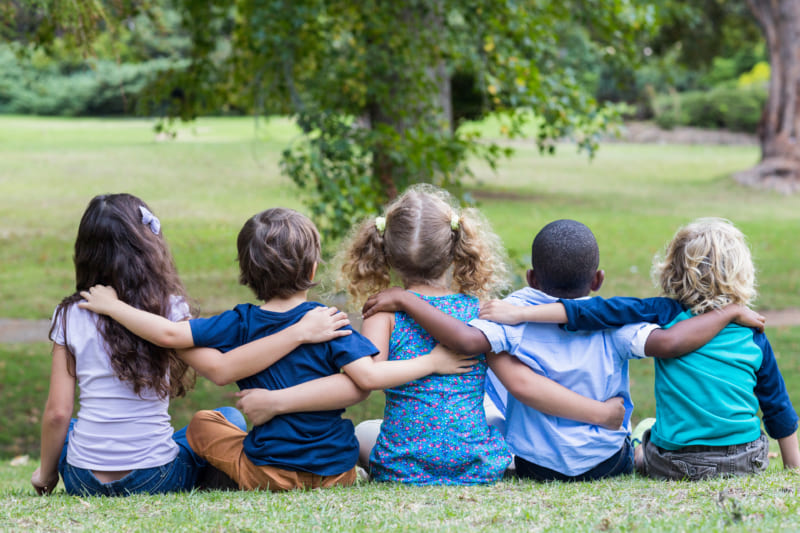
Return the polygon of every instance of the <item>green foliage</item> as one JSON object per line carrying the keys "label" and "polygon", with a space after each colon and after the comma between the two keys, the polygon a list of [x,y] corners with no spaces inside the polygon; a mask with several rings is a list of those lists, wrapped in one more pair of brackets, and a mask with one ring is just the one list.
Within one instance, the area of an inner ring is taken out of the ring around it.
{"label": "green foliage", "polygon": [[[180,72],[187,66],[183,56],[188,53],[189,41],[180,31],[180,19],[176,11],[152,5],[146,15],[125,9],[131,14],[117,26],[106,26],[102,21],[113,15],[115,7],[82,2],[65,6],[41,2],[20,7],[14,12],[17,24],[23,25],[15,34],[16,42],[0,44],[0,113],[15,113],[70,116],[83,115],[117,115],[145,109],[159,111],[169,100],[161,98],[157,101],[142,99],[144,89],[171,71]],[[26,32],[27,23],[41,25]],[[92,4],[98,12],[90,12]],[[44,18],[53,19],[48,23],[43,22]]]}
{"label": "green foliage", "polygon": [[770,79],[771,71],[769,64],[764,61],[762,61],[754,65],[752,69],[741,74],[738,79],[737,85],[741,87],[751,87],[755,86],[768,87]]}
{"label": "green foliage", "polygon": [[[230,3],[179,1],[175,3],[192,44],[190,68],[163,79],[156,88],[161,98],[179,86],[186,97],[169,109],[171,115],[189,119],[220,106],[266,114],[293,112],[305,135],[285,152],[282,168],[307,194],[308,205],[326,236],[341,237],[359,217],[378,211],[383,203],[412,182],[433,182],[459,193],[462,179],[470,173],[466,158],[475,155],[493,165],[510,151],[491,142],[483,144],[474,133],[462,132],[457,126],[462,118],[494,111],[505,116],[504,133],[517,137],[530,114],[517,111],[533,109],[541,120],[537,141],[542,150],[553,151],[555,139],[571,134],[587,150],[595,148],[597,135],[617,113],[596,104],[574,65],[562,59],[561,49],[577,12],[579,23],[593,29],[583,42],[600,62],[608,58],[624,63],[631,59],[633,34],[647,30],[649,8],[612,0],[574,1],[543,5],[537,2],[509,3],[479,0],[473,2],[420,0],[399,3],[308,0],[264,3],[245,0]],[[451,110],[446,88],[455,88],[458,96]]]}
{"label": "green foliage", "polygon": [[49,63],[37,67],[34,58],[18,55],[7,45],[0,45],[0,114],[24,114],[69,116],[88,115],[117,115],[131,112],[138,105],[140,96],[145,87],[167,71],[177,66],[173,60],[165,58],[151,60],[143,63],[127,63],[121,64],[108,60],[97,60],[63,72],[65,63]]}
{"label": "green foliage", "polygon": [[719,86],[710,91],[688,91],[684,93],[675,93],[657,97],[654,103],[657,123],[664,128],[669,129],[678,125],[708,128],[720,128],[755,133],[760,119],[767,95],[764,87],[754,86],[743,87],[729,86]]}

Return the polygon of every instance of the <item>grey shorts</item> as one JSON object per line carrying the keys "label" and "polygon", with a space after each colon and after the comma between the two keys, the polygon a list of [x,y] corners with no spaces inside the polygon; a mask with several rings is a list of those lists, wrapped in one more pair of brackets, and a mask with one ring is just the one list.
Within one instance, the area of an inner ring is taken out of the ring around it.
{"label": "grey shorts", "polygon": [[639,472],[655,479],[682,480],[697,480],[720,476],[744,475],[762,472],[767,468],[769,443],[767,437],[762,433],[760,438],[745,444],[726,446],[690,446],[673,451],[663,449],[650,442],[650,429],[643,434],[642,445],[643,461]]}

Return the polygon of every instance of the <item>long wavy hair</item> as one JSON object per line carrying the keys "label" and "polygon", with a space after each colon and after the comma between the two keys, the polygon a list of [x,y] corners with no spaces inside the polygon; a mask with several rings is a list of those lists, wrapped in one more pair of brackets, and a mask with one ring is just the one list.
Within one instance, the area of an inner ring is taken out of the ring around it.
{"label": "long wavy hair", "polygon": [[[139,309],[167,317],[176,298],[187,299],[186,291],[178,275],[172,256],[160,230],[154,234],[153,225],[143,223],[143,215],[139,207],[150,208],[140,199],[128,193],[95,196],[90,202],[81,219],[74,248],[74,261],[76,280],[76,291],[62,300],[56,311],[66,332],[66,309],[81,300],[80,292],[99,284],[112,286],[121,300]],[[161,398],[181,396],[193,386],[195,375],[173,350],[157,346],[135,335],[108,316],[98,316],[98,327],[109,354],[112,369],[120,380],[129,384],[137,395],[150,390]],[[74,369],[74,359],[69,366]]]}
{"label": "long wavy hair", "polygon": [[750,250],[742,233],[729,221],[719,218],[700,218],[679,229],[667,246],[663,258],[656,257],[653,269],[653,278],[660,286],[665,296],[676,299],[696,315],[731,304],[749,305],[756,298],[755,269]]}
{"label": "long wavy hair", "polygon": [[508,269],[501,242],[479,211],[472,208],[460,209],[450,194],[432,185],[423,184],[412,187],[387,206],[384,218],[376,224],[376,217],[369,217],[356,228],[345,251],[341,273],[353,299],[358,302],[390,285],[393,270],[406,286],[415,283],[425,284],[440,278],[450,270],[450,289],[481,298],[498,294],[509,285]]}

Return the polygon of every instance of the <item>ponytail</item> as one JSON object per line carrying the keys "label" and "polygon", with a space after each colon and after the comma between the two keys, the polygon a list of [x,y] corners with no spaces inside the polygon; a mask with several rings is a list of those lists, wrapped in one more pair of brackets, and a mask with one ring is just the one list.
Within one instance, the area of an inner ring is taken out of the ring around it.
{"label": "ponytail", "polygon": [[382,230],[378,228],[375,217],[369,217],[360,224],[352,236],[344,254],[344,259],[341,273],[348,286],[348,291],[355,302],[363,303],[369,296],[390,286],[390,269],[384,249],[384,242]]}
{"label": "ponytail", "polygon": [[456,228],[453,231],[453,281],[457,291],[482,298],[499,295],[500,291],[508,287],[508,269],[500,240],[489,228],[487,223],[475,208],[463,209]]}

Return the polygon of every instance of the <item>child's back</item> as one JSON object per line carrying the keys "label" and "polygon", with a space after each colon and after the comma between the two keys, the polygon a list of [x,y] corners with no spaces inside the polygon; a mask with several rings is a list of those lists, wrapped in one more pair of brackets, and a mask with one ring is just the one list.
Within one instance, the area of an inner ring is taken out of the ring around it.
{"label": "child's back", "polygon": [[[272,465],[286,470],[310,472],[322,476],[338,475],[352,468],[358,457],[358,447],[352,422],[341,417],[343,409],[289,414],[275,417],[264,424],[254,426],[243,441],[244,453],[255,465]],[[357,359],[375,353],[375,347],[361,335],[356,333],[322,343],[302,345],[269,367],[256,374],[237,381],[240,389],[262,389],[278,390],[337,373],[340,368]],[[225,351],[275,333],[299,321],[310,310],[323,304],[306,301],[286,311],[270,311],[251,304],[242,304],[231,310],[210,318],[191,320],[193,337],[197,344]],[[192,432],[190,442],[197,436]]]}
{"label": "child's back", "polygon": [[[487,425],[482,406],[487,367],[484,356],[479,356],[479,362],[470,373],[458,375],[432,375],[385,391],[386,399],[383,425],[370,459],[374,479],[382,481],[401,481],[419,484],[463,484],[484,483],[496,480],[508,463],[508,457],[502,437],[496,429]],[[395,326],[390,337],[389,360],[398,360],[416,357],[433,349],[437,342],[407,314],[399,312],[395,314]],[[464,322],[477,317],[480,304],[476,298],[460,294],[423,298],[436,308]]]}
{"label": "child's back", "polygon": [[[647,324],[636,324],[617,329],[592,332],[570,333],[554,324],[524,323],[516,325],[505,325],[483,320],[475,320],[469,323],[483,332],[495,353],[508,352],[532,370],[587,398],[603,401],[615,397],[623,397],[626,414],[622,427],[611,429],[545,414],[527,405],[508,392],[496,375],[490,374],[487,392],[506,418],[505,438],[516,459],[518,474],[538,478],[566,479],[594,472],[590,477],[600,477],[607,474],[629,472],[632,468],[632,458],[626,443],[633,406],[629,392],[628,359],[644,357],[644,342],[654,326]],[[525,288],[507,297],[506,301],[519,307],[552,303],[559,299],[533,288]],[[612,464],[594,470],[610,458]],[[504,381],[509,382],[509,376],[501,376]]]}
{"label": "child's back", "polygon": [[[762,350],[756,346],[752,329],[732,324],[701,348],[678,359],[655,359],[656,383],[654,389],[659,415],[650,435],[652,442],[660,447],[673,450],[689,445],[724,446],[732,443],[731,438],[735,434],[739,444],[757,440],[761,433],[761,423],[758,415],[759,403],[753,392],[757,384],[756,376],[762,365],[763,357]],[[684,311],[668,326],[694,316],[688,311]],[[714,420],[713,424],[699,422]]]}
{"label": "child's back", "polygon": [[[478,299],[472,295],[485,295],[504,283],[505,267],[497,238],[474,210],[465,210],[459,215],[446,192],[430,187],[418,187],[409,190],[387,207],[386,216],[368,220],[359,228],[348,250],[344,269],[351,294],[360,299],[388,286],[392,272],[398,275],[406,289],[417,293],[439,309],[463,322],[478,316]],[[500,434],[487,424],[481,404],[487,364],[482,356],[472,372],[457,376],[431,376],[387,390],[383,426],[368,460],[375,480],[425,484],[470,484],[497,481],[503,474],[511,459]],[[381,314],[365,319],[362,330],[381,351],[379,356],[394,360],[414,359],[430,351],[437,344],[428,333],[404,313]],[[371,437],[361,440],[364,452],[374,444]]]}

